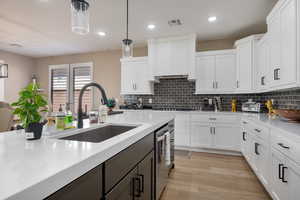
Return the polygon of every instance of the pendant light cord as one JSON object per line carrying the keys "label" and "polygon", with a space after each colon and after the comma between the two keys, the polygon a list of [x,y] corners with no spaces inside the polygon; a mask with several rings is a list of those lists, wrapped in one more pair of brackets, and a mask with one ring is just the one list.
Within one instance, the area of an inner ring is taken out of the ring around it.
{"label": "pendant light cord", "polygon": [[129,9],[128,0],[127,1],[127,19],[126,32],[126,39],[128,39],[128,29],[129,21],[128,23],[129,19],[128,21],[129,17]]}

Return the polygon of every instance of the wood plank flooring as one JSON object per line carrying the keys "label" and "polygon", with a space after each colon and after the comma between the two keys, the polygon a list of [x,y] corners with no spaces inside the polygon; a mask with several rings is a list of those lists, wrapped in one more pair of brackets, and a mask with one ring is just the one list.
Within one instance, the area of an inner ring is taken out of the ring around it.
{"label": "wood plank flooring", "polygon": [[172,173],[168,184],[160,200],[272,200],[269,196],[246,162],[243,157],[235,156],[229,156],[213,154],[192,152],[188,157],[188,152],[180,151],[176,151],[175,156],[175,168]]}

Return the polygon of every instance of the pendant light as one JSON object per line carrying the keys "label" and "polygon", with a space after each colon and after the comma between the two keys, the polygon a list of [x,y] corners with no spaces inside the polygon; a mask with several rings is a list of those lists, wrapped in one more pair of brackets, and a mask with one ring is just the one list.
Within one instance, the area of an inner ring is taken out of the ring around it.
{"label": "pendant light", "polygon": [[89,32],[89,6],[90,6],[87,0],[71,0],[71,18],[72,28],[72,32],[82,35],[88,34]]}
{"label": "pendant light", "polygon": [[1,60],[0,61],[0,78],[8,78],[8,64],[5,64],[5,62]]}
{"label": "pendant light", "polygon": [[126,24],[126,40],[125,38],[122,42],[122,53],[124,58],[128,57],[132,57],[133,55],[133,42],[132,40],[128,38],[128,24],[129,24],[128,20],[129,12],[128,13],[129,7],[128,0],[126,0],[127,2],[127,7]]}

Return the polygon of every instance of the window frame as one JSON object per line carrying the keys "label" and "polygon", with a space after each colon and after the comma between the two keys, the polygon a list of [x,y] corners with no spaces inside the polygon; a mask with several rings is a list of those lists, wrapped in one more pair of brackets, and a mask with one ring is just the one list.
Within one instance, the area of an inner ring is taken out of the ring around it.
{"label": "window frame", "polygon": [[[90,67],[91,73],[91,81],[94,81],[94,71],[93,62],[83,62],[81,63],[63,64],[53,65],[49,65],[48,79],[48,100],[53,106],[52,97],[52,70],[59,69],[66,69],[67,71],[67,102],[70,104],[71,110],[74,114],[76,108],[74,108],[75,101],[74,100],[74,90],[73,92],[74,85],[74,81],[73,83],[74,78],[73,69],[79,67],[85,66]],[[94,88],[92,88],[92,108],[96,107],[95,106],[95,95]]]}

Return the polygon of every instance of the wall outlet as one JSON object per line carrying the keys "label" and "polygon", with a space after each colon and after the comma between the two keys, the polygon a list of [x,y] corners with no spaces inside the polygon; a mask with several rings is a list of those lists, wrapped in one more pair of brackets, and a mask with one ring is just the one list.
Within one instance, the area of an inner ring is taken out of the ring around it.
{"label": "wall outlet", "polygon": [[149,98],[148,101],[149,104],[152,104],[153,100],[152,102],[152,98]]}

